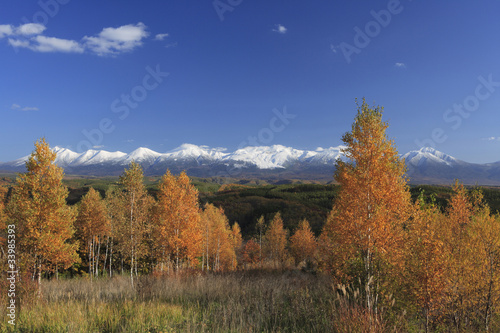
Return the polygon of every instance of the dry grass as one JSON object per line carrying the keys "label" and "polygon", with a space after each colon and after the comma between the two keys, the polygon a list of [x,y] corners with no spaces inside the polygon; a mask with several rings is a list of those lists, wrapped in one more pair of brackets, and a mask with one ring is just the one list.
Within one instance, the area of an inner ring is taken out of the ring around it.
{"label": "dry grass", "polygon": [[[181,278],[142,276],[136,287],[132,288],[128,278],[120,276],[110,279],[101,279],[92,281],[81,279],[46,281],[43,285],[43,299],[31,306],[23,308],[17,321],[16,330],[22,332],[326,332],[333,331],[332,319],[335,311],[335,298],[328,278],[304,273],[298,271],[272,272],[247,271],[217,275],[186,276]],[[1,331],[9,332],[12,328],[5,321],[0,326]]]}

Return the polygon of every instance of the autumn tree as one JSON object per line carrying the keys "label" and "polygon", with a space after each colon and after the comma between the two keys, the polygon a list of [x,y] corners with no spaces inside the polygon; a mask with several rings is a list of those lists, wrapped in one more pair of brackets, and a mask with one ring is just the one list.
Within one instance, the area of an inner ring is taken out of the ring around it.
{"label": "autumn tree", "polygon": [[143,172],[142,167],[133,161],[120,177],[120,183],[121,191],[118,192],[120,204],[121,214],[117,216],[118,222],[114,233],[121,253],[130,263],[130,273],[131,283],[134,284],[134,273],[137,277],[138,271],[138,261],[147,255],[147,247],[145,243],[146,236],[149,232],[151,207],[153,201],[146,191],[143,181]]}
{"label": "autumn tree", "polygon": [[184,171],[177,178],[168,171],[160,181],[158,196],[158,203],[155,220],[154,235],[159,248],[158,253],[162,253],[161,257],[157,258],[161,261],[167,258],[173,261],[177,273],[184,262],[189,265],[194,265],[198,261],[197,257],[202,254],[202,229],[200,221],[200,210],[198,202],[198,192],[192,184]]}
{"label": "autumn tree", "polygon": [[422,192],[412,209],[412,217],[407,223],[405,237],[405,281],[406,294],[408,294],[422,311],[425,322],[425,331],[428,332],[433,319],[438,319],[439,312],[444,305],[443,302],[447,286],[447,280],[446,271],[447,259],[444,241],[446,234],[443,230],[446,226],[443,215],[433,201],[426,203]]}
{"label": "autumn tree", "polygon": [[317,242],[315,237],[311,230],[309,223],[305,218],[300,223],[297,229],[294,234],[290,238],[290,252],[295,261],[296,265],[304,261],[308,261],[311,262],[315,257],[317,249]]}
{"label": "autumn tree", "polygon": [[231,230],[231,237],[233,248],[234,253],[235,251],[234,261],[232,266],[237,268],[239,257],[240,257],[243,240],[242,238],[241,229],[238,223],[236,222],[232,225]]}
{"label": "autumn tree", "polygon": [[75,211],[66,205],[68,190],[62,183],[63,175],[63,169],[55,165],[56,153],[51,150],[45,139],[40,139],[35,144],[35,149],[26,163],[27,172],[19,175],[10,200],[7,210],[9,224],[16,224],[16,236],[19,240],[19,248],[22,268],[30,270],[34,279],[38,280],[39,292],[43,273],[54,271],[59,267],[66,269],[79,260],[76,250],[77,245],[68,243],[74,233],[73,224],[75,217]]}
{"label": "autumn tree", "polygon": [[260,247],[258,243],[252,239],[248,240],[242,250],[242,261],[246,264],[250,265],[252,267],[256,264],[260,262]]}
{"label": "autumn tree", "polygon": [[[123,225],[124,215],[124,204],[122,200],[122,194],[120,190],[117,186],[113,185],[106,190],[104,202],[105,202],[106,210],[109,223],[110,232],[106,242],[105,267],[107,261],[109,270],[108,274],[111,277],[113,273],[113,262],[115,246],[114,246],[116,241],[124,236],[120,234],[121,226]],[[123,257],[121,257],[122,266],[122,274],[123,272]]]}
{"label": "autumn tree", "polygon": [[201,215],[201,219],[203,227],[203,261],[208,271],[210,269],[217,271],[222,270],[234,269],[236,266],[236,261],[235,244],[231,228],[222,208],[218,208],[211,204],[206,204],[203,212]]}
{"label": "autumn tree", "polygon": [[454,192],[449,201],[446,218],[447,232],[445,243],[448,258],[447,263],[447,278],[448,288],[446,298],[447,302],[446,306],[450,321],[454,324],[457,330],[461,330],[469,321],[473,302],[472,297],[475,280],[474,264],[475,260],[470,250],[472,245],[470,235],[468,230],[474,214],[474,206],[465,187],[457,181],[453,187]]}
{"label": "autumn tree", "polygon": [[339,279],[350,280],[359,276],[364,285],[366,305],[369,312],[376,311],[379,289],[382,277],[387,275],[383,270],[401,263],[403,225],[407,219],[410,205],[410,196],[405,175],[405,164],[399,157],[393,141],[388,139],[386,135],[387,123],[382,121],[382,107],[370,108],[364,100],[360,105],[351,130],[341,138],[346,147],[341,150],[348,161],[338,160],[334,177],[340,185],[340,192],[335,201],[332,212],[329,216],[324,228],[321,242],[324,247],[331,249],[333,258],[326,258],[331,263],[342,263],[331,268],[340,274]]}
{"label": "autumn tree", "polygon": [[[106,238],[108,242],[111,229],[107,208],[99,193],[91,187],[88,192],[82,199],[78,208],[78,214],[75,225],[82,252],[88,254],[89,276],[93,275],[98,276],[99,272],[99,263],[101,255],[101,246]],[[105,266],[105,260],[103,266],[105,270]]]}
{"label": "autumn tree", "polygon": [[265,224],[265,219],[263,215],[259,217],[259,218],[257,221],[256,226],[258,233],[259,257],[259,261],[262,268],[263,254],[263,250],[262,252],[263,246],[262,241],[266,225]]}
{"label": "autumn tree", "polygon": [[482,327],[485,331],[489,332],[491,328],[491,321],[495,314],[495,311],[500,304],[500,216],[495,216],[491,215],[489,206],[482,201],[476,207],[472,221],[469,227],[469,235],[470,235],[474,269],[473,273],[475,277],[474,282],[474,286],[475,296],[473,300],[473,309],[475,309],[476,317],[481,320]]}
{"label": "autumn tree", "polygon": [[286,247],[287,247],[287,232],[283,226],[283,221],[281,217],[281,213],[279,211],[274,217],[269,226],[265,234],[265,247],[268,258],[273,262],[275,266],[278,265],[282,266],[285,262],[287,258],[288,254]]}

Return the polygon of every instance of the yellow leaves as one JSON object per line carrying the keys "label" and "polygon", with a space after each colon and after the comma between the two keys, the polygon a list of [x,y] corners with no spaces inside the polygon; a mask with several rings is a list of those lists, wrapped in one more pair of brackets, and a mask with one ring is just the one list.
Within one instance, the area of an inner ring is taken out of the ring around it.
{"label": "yellow leaves", "polygon": [[[192,265],[197,262],[197,258],[201,253],[202,231],[201,227],[198,200],[198,192],[184,172],[177,177],[174,176],[168,171],[162,178],[159,186],[158,201],[158,208],[156,214],[154,231],[155,230],[157,245],[163,249],[162,253],[167,253],[176,264],[176,268],[178,269],[183,260]],[[160,261],[164,258],[158,258]]]}
{"label": "yellow leaves", "polygon": [[[68,194],[67,188],[62,185],[63,170],[53,164],[57,154],[51,151],[44,138],[35,143],[35,150],[26,162],[27,172],[18,176],[9,205],[9,223],[15,223],[20,237],[20,246],[25,253],[30,253],[32,262],[38,261],[39,267],[50,270],[54,268],[56,262],[66,268],[78,259],[74,246],[66,242],[74,235],[73,222],[75,218],[75,211],[66,205],[66,198]],[[36,274],[42,274],[39,270]]]}
{"label": "yellow leaves", "polygon": [[218,208],[211,204],[206,205],[201,217],[203,233],[203,254],[207,269],[218,270],[228,270],[236,268],[236,251],[241,245],[242,239],[238,223],[234,223],[232,230],[222,208]]}
{"label": "yellow leaves", "polygon": [[79,238],[83,241],[81,245],[84,249],[88,243],[98,236],[106,236],[110,234],[111,228],[106,206],[99,193],[95,190],[92,187],[87,194],[82,199],[79,206],[77,219],[76,219],[75,224]]}
{"label": "yellow leaves", "polygon": [[283,221],[279,212],[274,216],[274,217],[270,224],[268,229],[265,234],[265,248],[267,253],[267,257],[276,265],[283,265],[287,258],[288,254],[286,250],[287,242],[287,233],[283,226]]}
{"label": "yellow leaves", "polygon": [[316,254],[317,248],[317,242],[313,233],[310,228],[309,222],[305,219],[300,222],[300,223],[295,233],[290,238],[290,251],[292,256],[297,264],[305,260],[309,260],[310,261],[314,259]]}

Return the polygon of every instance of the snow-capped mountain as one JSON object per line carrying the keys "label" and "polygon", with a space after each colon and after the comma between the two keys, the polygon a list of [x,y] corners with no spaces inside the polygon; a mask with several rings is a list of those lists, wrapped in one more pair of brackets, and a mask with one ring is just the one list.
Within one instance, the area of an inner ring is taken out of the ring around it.
{"label": "snow-capped mountain", "polygon": [[411,151],[407,153],[402,156],[405,160],[406,164],[415,167],[420,167],[425,165],[429,163],[435,163],[444,164],[450,166],[460,164],[460,161],[449,155],[445,154],[430,147],[424,147],[419,150],[415,151]]}
{"label": "snow-capped mountain", "polygon": [[[141,147],[129,153],[100,150],[91,150],[81,153],[74,152],[66,148],[56,147],[51,149],[58,154],[55,163],[64,168],[67,174],[94,175],[120,175],[130,162],[134,161],[141,164],[146,175],[163,175],[168,168],[175,173],[185,170],[191,175],[202,177],[222,176],[231,177],[257,177],[279,179],[308,179],[331,180],[338,159],[347,160],[342,151],[343,146],[324,148],[320,147],[314,150],[302,150],[280,145],[266,146],[252,146],[241,148],[231,153],[224,148],[213,148],[188,144],[184,144],[179,147],[164,153],[156,152],[150,149]],[[432,183],[436,184],[451,183],[457,178],[468,184],[500,185],[500,162],[487,164],[475,164],[462,161],[434,149],[426,147],[419,150],[411,151],[401,156],[406,162],[408,175],[412,183]],[[28,155],[12,162],[0,163],[0,170],[23,172]]]}

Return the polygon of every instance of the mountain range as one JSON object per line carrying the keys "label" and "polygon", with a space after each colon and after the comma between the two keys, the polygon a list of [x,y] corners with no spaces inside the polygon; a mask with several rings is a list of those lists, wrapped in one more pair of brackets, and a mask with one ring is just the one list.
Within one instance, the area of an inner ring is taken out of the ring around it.
{"label": "mountain range", "polygon": [[[185,169],[189,176],[206,177],[255,178],[271,180],[303,179],[325,181],[331,181],[337,159],[347,160],[341,151],[343,146],[305,150],[296,149],[280,145],[266,146],[250,146],[231,152],[224,148],[213,148],[188,144],[184,144],[177,148],[165,153],[160,153],[141,147],[128,154],[121,152],[110,152],[103,150],[89,150],[78,154],[66,148],[56,147],[51,149],[58,154],[55,163],[64,168],[67,174],[100,176],[121,174],[130,162],[134,161],[142,165],[146,175],[163,175],[168,168],[175,174]],[[478,164],[465,162],[431,148],[426,147],[402,155],[407,165],[407,172],[411,183],[450,184],[457,178],[466,184],[500,185],[500,162],[484,164]],[[16,160],[0,164],[0,171],[24,172],[27,156]]]}

